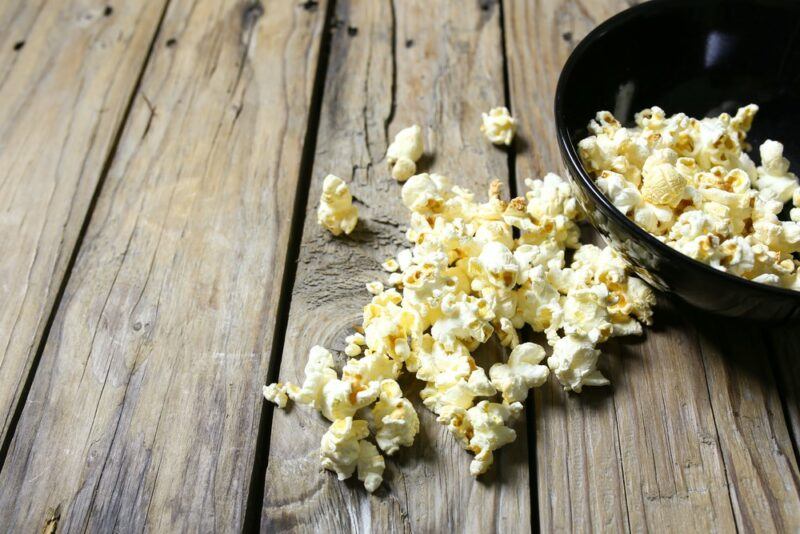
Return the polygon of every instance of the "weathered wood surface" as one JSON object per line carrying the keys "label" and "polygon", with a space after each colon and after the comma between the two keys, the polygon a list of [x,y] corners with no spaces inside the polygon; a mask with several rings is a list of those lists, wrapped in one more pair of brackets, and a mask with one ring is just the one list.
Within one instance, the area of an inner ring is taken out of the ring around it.
{"label": "weathered wood surface", "polygon": [[[558,72],[573,46],[596,24],[634,2],[621,0],[520,0],[453,2],[337,0],[331,12],[327,2],[172,0],[158,30],[167,1],[117,3],[32,1],[0,4],[0,237],[4,242],[0,289],[0,437],[14,433],[0,476],[0,530],[33,531],[56,525],[62,531],[238,531],[248,499],[256,522],[266,531],[700,531],[794,531],[800,529],[800,488],[795,437],[800,436],[800,336],[791,327],[759,328],[709,317],[663,301],[646,336],[607,343],[603,367],[614,385],[567,396],[553,381],[535,393],[530,451],[524,423],[516,443],[501,450],[491,473],[474,482],[467,472],[470,458],[419,404],[423,428],[414,446],[387,460],[386,481],[374,496],[319,469],[317,449],[328,422],[305,409],[265,410],[258,391],[271,368],[287,380],[300,381],[309,348],[318,343],[340,352],[369,297],[363,283],[386,276],[378,265],[404,245],[406,214],[383,156],[395,131],[414,122],[422,124],[428,150],[420,169],[442,172],[482,193],[489,178],[522,181],[562,167],[554,136],[552,102]],[[351,237],[333,238],[316,226],[315,213],[322,179],[329,171],[349,181],[362,219]],[[504,103],[506,90],[521,130],[511,157],[487,144],[478,130],[480,112]],[[284,269],[289,243],[296,195],[306,198],[296,277]],[[20,421],[13,427],[14,408],[30,375],[34,378]],[[84,238],[79,237],[98,183],[108,171]],[[37,367],[34,362],[53,307],[59,308]],[[326,14],[331,13],[331,49],[320,56]],[[325,83],[318,129],[312,96]],[[70,273],[70,258],[77,242],[81,250]],[[257,457],[270,451],[265,474]]]}
{"label": "weathered wood surface", "polygon": [[100,0],[55,2],[10,0],[0,3],[0,182],[0,241],[3,250],[0,265],[0,444],[4,443],[34,360],[93,195],[112,150],[165,4],[164,0],[120,3],[109,11]]}
{"label": "weathered wood surface", "polygon": [[[0,478],[0,530],[32,532],[42,529],[51,509],[60,508],[60,531],[236,531],[241,527],[255,452],[261,389],[266,374],[322,29],[325,7],[307,9],[290,1],[266,0],[261,3],[207,0],[173,0],[168,10],[114,160],[68,284]],[[94,76],[85,83],[105,87],[101,92],[74,91],[80,106],[99,113],[110,80]],[[2,121],[3,127],[18,126],[20,136],[41,127],[41,121]],[[119,71],[123,55],[108,69]],[[58,106],[42,115],[60,116]],[[57,99],[66,108],[75,99]],[[40,216],[28,212],[29,221],[40,221]],[[116,44],[118,28],[107,37]],[[45,83],[52,97],[59,91]]]}
{"label": "weathered wood surface", "polygon": [[[386,277],[379,264],[405,245],[404,232],[409,214],[400,201],[400,185],[390,177],[383,155],[396,131],[415,122],[423,127],[428,157],[423,158],[421,169],[445,173],[484,196],[490,177],[508,180],[507,154],[486,142],[479,130],[481,112],[504,102],[500,13],[497,3],[336,1],[337,27],[333,36],[309,200],[280,373],[280,379],[301,382],[309,348],[317,343],[342,352],[345,338],[361,320],[361,310],[371,297],[364,288],[365,282]],[[384,485],[372,496],[355,479],[343,485],[331,472],[319,470],[318,442],[330,423],[303,407],[274,411],[266,479],[262,531],[457,532],[526,531],[530,529],[530,497],[525,428],[520,424],[518,441],[498,454],[493,472],[477,482],[468,474],[469,454],[461,449],[427,409],[417,402],[422,428],[414,446],[388,458]],[[322,180],[327,173],[335,173],[349,182],[361,215],[358,228],[350,237],[335,238],[320,229],[314,217]]]}
{"label": "weathered wood surface", "polygon": [[[797,465],[769,368],[753,374],[738,363],[770,352],[754,327],[733,333],[738,342],[718,344],[710,340],[727,336],[726,321],[693,313],[690,318],[664,301],[656,312],[656,324],[642,340],[624,339],[607,344],[606,368],[613,388],[568,396],[551,383],[536,393],[535,441],[539,515],[541,530],[662,530],[719,531],[765,529],[793,530],[800,527],[800,497],[797,491]],[[598,23],[631,4],[627,2],[505,1],[505,39],[512,109],[520,121],[521,138],[515,160],[517,181],[563,167],[557,147],[552,109],[557,76],[572,47]]]}

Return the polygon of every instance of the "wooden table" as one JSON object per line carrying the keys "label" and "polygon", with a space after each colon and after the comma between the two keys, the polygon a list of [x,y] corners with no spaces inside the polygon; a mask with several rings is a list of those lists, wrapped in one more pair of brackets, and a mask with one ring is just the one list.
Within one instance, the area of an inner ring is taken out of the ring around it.
{"label": "wooden table", "polygon": [[[556,76],[571,49],[593,26],[629,4],[620,0],[463,1],[271,0],[240,2],[217,0],[7,0],[0,5],[0,410],[0,531],[157,532],[263,530],[391,532],[644,531],[797,531],[800,527],[800,488],[796,437],[800,429],[799,328],[765,328],[713,318],[662,301],[646,337],[607,343],[602,367],[614,385],[568,396],[552,381],[531,399],[517,442],[502,450],[491,473],[474,481],[468,474],[469,457],[424,408],[417,444],[387,461],[386,481],[374,495],[319,469],[317,446],[327,423],[306,409],[275,411],[260,399],[261,385],[277,378],[300,380],[309,347],[317,342],[340,352],[368,297],[363,283],[383,275],[379,263],[402,246],[406,214],[384,162],[385,147],[400,127],[421,123],[430,155],[422,164],[481,192],[491,177],[501,178],[513,194],[524,178],[563,168],[554,141],[552,105]],[[334,238],[318,228],[314,216],[322,179],[330,171],[351,182],[362,221],[350,238]],[[520,120],[520,139],[509,153],[488,145],[478,130],[480,112],[505,103]]]}

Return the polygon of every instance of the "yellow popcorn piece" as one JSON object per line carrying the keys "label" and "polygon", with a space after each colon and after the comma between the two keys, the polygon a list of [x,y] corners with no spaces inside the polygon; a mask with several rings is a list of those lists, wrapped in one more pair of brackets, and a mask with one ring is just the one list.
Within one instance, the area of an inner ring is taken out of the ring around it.
{"label": "yellow popcorn piece", "polygon": [[282,408],[286,406],[288,399],[286,392],[286,386],[279,382],[262,387],[262,391],[263,395],[266,400],[275,404]]}
{"label": "yellow popcorn piece", "polygon": [[466,411],[466,419],[472,435],[469,439],[467,449],[476,454],[470,465],[470,473],[475,476],[485,473],[493,463],[493,451],[509,443],[513,442],[516,438],[516,432],[508,426],[522,412],[522,406],[519,402],[508,405],[486,401],[482,401],[475,406]]}
{"label": "yellow popcorn piece", "polygon": [[363,441],[369,434],[368,425],[366,421],[346,417],[333,422],[322,438],[320,450],[321,464],[323,468],[335,472],[339,480],[344,480],[350,477],[358,468],[358,478],[363,481],[367,490],[372,492],[381,484],[384,467],[384,460],[373,444]]}
{"label": "yellow popcorn piece", "polygon": [[547,360],[548,366],[558,378],[565,390],[580,392],[584,386],[597,386],[608,385],[609,382],[596,367],[600,351],[594,348],[594,342],[587,337],[575,335],[568,335],[558,340],[553,347],[553,353]]}
{"label": "yellow popcorn piece", "polygon": [[378,445],[387,455],[393,455],[402,446],[411,446],[416,435],[419,431],[419,422],[417,414],[410,402],[403,397],[400,387],[396,381],[389,379],[382,382],[380,386],[380,397],[372,409],[372,415],[376,429],[375,438]]}
{"label": "yellow popcorn piece", "polygon": [[421,129],[417,124],[399,131],[395,137],[393,142],[388,146],[386,157],[392,173],[393,178],[401,182],[407,181],[410,177],[416,173],[416,163],[422,156],[424,149]]}
{"label": "yellow popcorn piece", "polygon": [[511,115],[509,111],[505,106],[492,108],[488,113],[482,113],[482,122],[480,130],[491,143],[498,145],[504,145],[508,146],[512,143],[516,130],[517,122]]}
{"label": "yellow popcorn piece", "polygon": [[359,453],[357,465],[358,479],[363,482],[366,490],[371,493],[379,487],[383,480],[382,476],[385,468],[385,462],[383,457],[372,443],[363,440],[359,442]]}
{"label": "yellow popcorn piece", "polygon": [[317,222],[336,236],[342,233],[350,234],[356,226],[358,218],[358,209],[352,205],[352,197],[346,183],[340,178],[329,174],[324,178],[322,192],[317,214]]}
{"label": "yellow popcorn piece", "polygon": [[504,403],[509,404],[516,402],[523,402],[527,397],[529,389],[541,386],[546,380],[549,374],[549,368],[544,365],[539,365],[546,355],[544,348],[534,343],[528,342],[516,346],[512,351],[507,363],[492,365],[489,374],[493,385],[502,395]]}

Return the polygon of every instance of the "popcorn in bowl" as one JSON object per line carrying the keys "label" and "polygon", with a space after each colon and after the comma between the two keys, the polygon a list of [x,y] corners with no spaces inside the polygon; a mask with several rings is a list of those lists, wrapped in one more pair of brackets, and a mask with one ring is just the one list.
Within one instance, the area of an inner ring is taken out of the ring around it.
{"label": "popcorn in bowl", "polygon": [[[337,372],[331,352],[320,346],[311,348],[302,384],[276,383],[264,387],[264,398],[283,408],[289,400],[314,408],[332,423],[319,448],[322,466],[344,479],[356,473],[370,492],[381,484],[386,455],[393,455],[413,444],[420,427],[415,405],[404,395],[401,377],[408,373],[424,384],[418,397],[463,448],[474,454],[469,470],[474,477],[486,472],[493,463],[494,451],[516,439],[515,425],[531,388],[542,386],[552,373],[567,392],[609,383],[596,366],[601,354],[598,346],[612,336],[641,334],[641,322],[650,324],[654,295],[644,283],[629,275],[621,258],[611,249],[581,243],[578,222],[583,217],[567,182],[552,172],[538,180],[527,180],[526,196],[503,201],[498,180],[490,183],[487,200],[480,202],[472,192],[453,183],[446,175],[422,173],[408,177],[400,196],[410,215],[406,238],[410,245],[382,263],[387,279],[366,284],[372,300],[363,308],[363,324],[345,339],[347,363]],[[506,360],[484,369],[473,357],[474,350],[494,337],[511,352]],[[532,342],[520,342],[519,330],[527,325],[544,334],[550,349]],[[413,154],[392,149],[394,164]]]}
{"label": "popcorn in bowl", "polygon": [[[687,256],[723,271],[758,282],[800,290],[800,262],[796,256],[800,249],[800,181],[789,169],[790,163],[783,155],[783,144],[769,139],[759,147],[761,165],[757,167],[748,154],[747,135],[759,107],[752,104],[741,108],[732,116],[725,113],[713,118],[695,119],[680,113],[668,117],[661,108],[651,107],[635,115],[636,127],[625,128],[607,111],[600,111],[589,125],[590,136],[578,143],[579,154],[587,171],[616,208],[658,239]],[[791,200],[793,206],[787,220],[780,219],[785,205]]]}

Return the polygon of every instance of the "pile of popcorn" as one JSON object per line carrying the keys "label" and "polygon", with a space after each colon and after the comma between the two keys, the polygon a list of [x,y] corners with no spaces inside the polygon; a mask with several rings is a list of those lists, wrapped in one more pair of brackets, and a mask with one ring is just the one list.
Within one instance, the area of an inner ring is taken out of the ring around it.
{"label": "pile of popcorn", "polygon": [[[579,209],[568,184],[555,174],[528,181],[525,197],[501,201],[499,181],[492,182],[485,202],[443,175],[422,173],[409,177],[402,187],[402,201],[411,213],[406,238],[412,244],[384,262],[388,284],[374,281],[366,285],[373,298],[364,308],[362,327],[346,338],[345,354],[350,358],[337,374],[332,354],[320,345],[311,348],[302,384],[276,383],[264,387],[264,397],[283,408],[289,400],[314,408],[333,423],[323,437],[320,451],[322,466],[344,479],[356,474],[370,492],[381,484],[385,458],[412,444],[419,429],[419,417],[397,381],[403,373],[411,373],[426,385],[419,394],[425,407],[434,412],[462,447],[475,455],[469,469],[472,475],[484,474],[493,462],[493,451],[515,440],[514,421],[521,413],[530,388],[543,385],[551,372],[566,390],[580,392],[583,387],[609,384],[597,367],[599,345],[612,336],[642,333],[640,321],[649,324],[655,296],[641,280],[628,276],[623,260],[610,249],[579,243]],[[325,179],[318,221],[333,232],[350,229],[350,195],[345,182],[331,176]],[[414,165],[422,151],[419,127],[401,131],[391,149],[390,165]],[[483,369],[471,354],[494,335],[511,352],[506,362]],[[545,348],[533,342],[520,343],[518,330],[527,324],[545,336],[553,351],[548,358]]]}
{"label": "pile of popcorn", "polygon": [[[758,108],[752,104],[739,109],[734,116],[724,113],[714,118],[695,119],[680,113],[667,117],[662,109],[654,106],[635,115],[636,128],[625,128],[607,111],[599,112],[589,125],[591,135],[579,143],[579,151],[585,166],[600,188],[617,208],[644,229],[683,254],[721,270],[758,282],[800,290],[800,263],[795,254],[800,251],[800,184],[797,177],[789,171],[790,163],[783,155],[783,144],[769,139],[759,147],[761,166],[756,166],[747,153],[746,137]],[[778,218],[791,199],[793,205],[787,221]]]}

